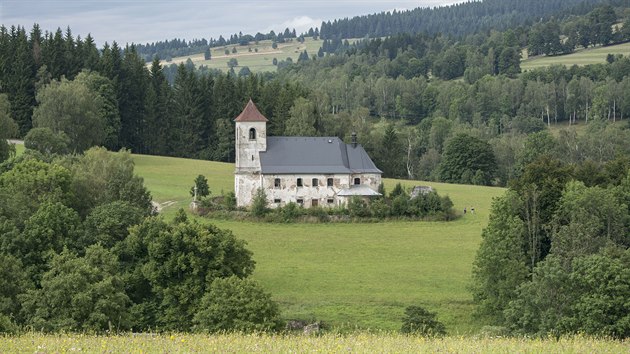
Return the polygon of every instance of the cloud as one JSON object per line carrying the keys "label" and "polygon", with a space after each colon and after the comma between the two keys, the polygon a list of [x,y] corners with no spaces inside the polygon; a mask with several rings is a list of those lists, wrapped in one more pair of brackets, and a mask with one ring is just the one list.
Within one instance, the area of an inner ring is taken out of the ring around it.
{"label": "cloud", "polygon": [[280,24],[275,24],[268,27],[264,32],[268,32],[273,29],[276,32],[283,31],[287,28],[291,29],[295,29],[298,34],[307,32],[311,28],[319,28],[322,22],[322,19],[314,19],[308,16],[299,16],[287,21],[285,21]]}

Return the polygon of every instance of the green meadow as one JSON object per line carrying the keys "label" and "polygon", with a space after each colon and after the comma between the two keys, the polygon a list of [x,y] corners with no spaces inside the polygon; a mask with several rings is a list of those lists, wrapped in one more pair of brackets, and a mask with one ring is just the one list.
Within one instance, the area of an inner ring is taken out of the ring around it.
{"label": "green meadow", "polygon": [[[399,329],[405,306],[420,305],[438,313],[439,319],[445,323],[450,333],[473,333],[479,330],[479,325],[472,316],[473,304],[467,288],[470,283],[471,267],[480,239],[481,232],[487,221],[492,198],[503,193],[505,189],[497,188],[385,179],[386,190],[391,190],[398,181],[407,187],[415,185],[431,185],[442,195],[449,195],[460,213],[465,208],[475,207],[475,214],[468,213],[453,222],[427,222],[393,221],[374,223],[352,223],[288,224],[199,219],[233,231],[237,237],[246,240],[257,265],[253,277],[269,291],[280,304],[286,319],[315,319],[342,330],[366,329],[393,330]],[[142,176],[155,201],[164,205],[163,214],[169,219],[178,208],[186,208],[191,200],[189,192],[195,178],[199,173],[207,177],[213,195],[233,190],[233,164],[206,161],[139,155],[134,155],[137,173]]]}
{"label": "green meadow", "polygon": [[[305,39],[305,43],[300,43],[296,39],[283,43],[278,43],[276,49],[272,48],[272,40],[261,41],[257,43],[253,42],[248,45],[228,45],[220,47],[211,48],[211,60],[205,60],[203,53],[193,55],[174,58],[170,62],[162,61],[162,65],[178,64],[186,62],[189,58],[198,67],[202,65],[212,69],[218,69],[224,71],[229,69],[227,65],[228,61],[233,58],[238,60],[238,66],[233,69],[237,72],[246,65],[253,72],[276,71],[276,66],[273,65],[273,59],[276,58],[278,62],[291,58],[295,63],[301,53],[306,50],[310,57],[316,55],[323,42],[322,40],[314,40],[310,37]],[[232,49],[236,49],[237,53],[232,53]],[[229,54],[225,55],[225,50],[228,50]]]}
{"label": "green meadow", "polygon": [[521,63],[521,69],[525,71],[553,65],[564,65],[569,67],[575,65],[581,66],[591,64],[605,63],[608,54],[621,54],[625,56],[630,56],[630,43],[624,43],[622,44],[584,49],[580,49],[571,54],[555,56],[539,56],[528,58],[524,57]]}

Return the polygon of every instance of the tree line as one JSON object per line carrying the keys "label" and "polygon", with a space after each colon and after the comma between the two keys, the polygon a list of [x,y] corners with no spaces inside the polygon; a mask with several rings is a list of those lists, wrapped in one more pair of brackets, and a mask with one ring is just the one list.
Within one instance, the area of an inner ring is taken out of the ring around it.
{"label": "tree line", "polygon": [[630,251],[628,202],[630,195],[630,161],[625,154],[600,166],[588,160],[573,166],[547,154],[542,154],[525,167],[522,175],[512,183],[507,193],[494,201],[488,226],[483,231],[481,244],[474,263],[472,288],[479,315],[488,323],[512,333],[544,336],[549,335],[558,336],[581,333],[589,335],[622,338],[630,337],[630,326],[627,320],[630,315],[630,308],[626,300],[630,297]]}
{"label": "tree line", "polygon": [[[605,3],[600,0],[571,0],[567,1],[557,0],[550,1],[540,0],[521,1],[517,0],[487,0],[483,1],[471,1],[450,5],[431,8],[418,8],[411,10],[393,11],[323,22],[320,28],[320,35],[322,39],[373,38],[392,36],[403,33],[426,33],[432,35],[439,33],[456,37],[464,37],[471,34],[484,32],[490,30],[497,30],[501,31],[520,26],[529,26],[537,22],[542,18],[561,18],[571,15],[583,15],[592,9],[595,5]],[[623,1],[607,1],[616,6],[623,5]]]}
{"label": "tree line", "polygon": [[70,150],[80,152],[93,145],[102,145],[113,151],[125,147],[139,153],[144,153],[202,158],[224,161],[234,161],[234,136],[232,119],[237,116],[248,99],[254,99],[264,114],[272,120],[277,116],[287,115],[293,101],[306,93],[300,86],[254,75],[239,78],[233,73],[207,72],[203,73],[195,72],[193,67],[182,65],[176,66],[172,85],[168,84],[165,70],[156,58],[149,69],[132,45],[122,49],[114,42],[111,46],[106,43],[101,51],[97,50],[91,37],[74,39],[70,29],[42,34],[36,24],[29,35],[23,27],[0,28],[0,93],[7,94],[10,117],[17,125],[17,132],[7,137],[24,137],[33,127],[50,129],[55,136],[46,135],[51,139],[64,140],[63,133],[71,140]]}

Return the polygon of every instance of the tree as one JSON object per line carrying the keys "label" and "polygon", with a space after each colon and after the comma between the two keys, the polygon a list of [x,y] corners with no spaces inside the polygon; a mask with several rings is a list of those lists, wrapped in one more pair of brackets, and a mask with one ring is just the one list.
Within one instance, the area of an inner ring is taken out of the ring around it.
{"label": "tree", "polygon": [[211,54],[210,47],[208,47],[204,52],[204,60],[211,60]]}
{"label": "tree", "polygon": [[227,64],[228,68],[232,69],[233,68],[238,66],[238,60],[236,58],[232,58],[228,60]]}
{"label": "tree", "polygon": [[468,173],[471,179],[479,169],[483,175],[483,184],[488,185],[492,183],[497,169],[495,157],[490,145],[486,142],[472,136],[461,133],[451,139],[447,144],[444,151],[440,165],[440,177],[442,181],[459,183],[460,182],[471,182],[469,181],[464,181],[465,174]]}
{"label": "tree", "polygon": [[254,332],[271,331],[279,329],[281,322],[278,305],[271,299],[271,295],[263,290],[257,282],[232,276],[228,278],[218,278],[214,280],[201,300],[200,309],[194,316],[195,329],[206,332],[236,331],[241,332]]}
{"label": "tree", "polygon": [[446,334],[445,326],[436,319],[436,313],[431,312],[419,306],[410,306],[405,309],[405,314],[403,318],[403,324],[401,328],[401,333],[418,334],[425,336],[440,336]]}
{"label": "tree", "polygon": [[257,217],[261,217],[265,215],[267,211],[267,197],[265,192],[263,188],[258,188],[254,197],[252,201],[251,209],[252,215]]}
{"label": "tree", "polygon": [[305,98],[299,97],[294,101],[294,103],[290,110],[290,115],[285,124],[285,135],[290,136],[312,136],[316,135],[316,131],[315,127],[316,121],[316,116],[315,105],[309,100]]}
{"label": "tree", "polygon": [[97,206],[115,201],[125,201],[143,211],[144,215],[150,215],[153,211],[150,194],[143,184],[143,179],[134,174],[134,163],[129,152],[124,150],[117,153],[111,153],[103,148],[93,148],[88,151],[71,166],[72,174],[72,193],[73,199],[72,206],[84,216]]}
{"label": "tree", "polygon": [[24,296],[24,306],[28,324],[34,328],[48,332],[53,331],[90,331],[103,332],[107,330],[125,330],[129,328],[130,320],[128,309],[130,302],[124,290],[124,284],[118,273],[118,263],[115,255],[98,244],[88,248],[84,257],[78,257],[67,249],[52,258],[49,270],[43,275],[40,289],[28,291]]}
{"label": "tree", "polygon": [[24,144],[26,148],[34,150],[46,155],[53,154],[59,154],[61,155],[69,153],[69,148],[70,140],[64,132],[54,133],[51,129],[46,127],[47,128],[32,128],[24,138]]}
{"label": "tree", "polygon": [[134,304],[132,310],[136,317],[136,326],[142,328],[158,326],[166,330],[186,330],[190,328],[194,315],[200,311],[201,299],[214,279],[235,276],[243,279],[253,272],[255,262],[251,258],[251,252],[245,248],[245,242],[235,238],[231,231],[220,229],[212,225],[203,225],[187,220],[185,213],[181,209],[179,215],[169,224],[158,218],[148,218],[138,225],[130,229],[130,234],[119,249],[120,256],[126,266],[126,280],[130,297]]}
{"label": "tree", "polygon": [[13,120],[10,115],[11,114],[9,101],[7,95],[3,94],[0,94],[0,163],[15,154],[15,149],[13,145],[8,143],[7,139],[14,137],[18,132],[18,127]]}
{"label": "tree", "polygon": [[199,175],[195,178],[194,185],[190,191],[191,196],[195,196],[195,186],[196,188],[196,192],[197,196],[201,197],[205,197],[209,195],[210,195],[210,190],[209,188],[207,179],[203,175]]}
{"label": "tree", "polygon": [[121,130],[121,119],[118,107],[118,99],[116,95],[116,89],[113,81],[94,72],[86,71],[82,71],[77,76],[75,81],[82,83],[102,99],[103,104],[100,108],[99,114],[105,121],[105,138],[102,144],[109,149],[114,150],[119,149],[119,137]]}
{"label": "tree", "polygon": [[37,95],[38,105],[33,112],[33,122],[35,127],[51,129],[56,134],[62,132],[66,134],[70,140],[69,148],[75,152],[81,152],[93,146],[102,144],[107,136],[105,128],[107,123],[102,115],[104,103],[103,99],[84,84],[78,81],[70,81],[63,79],[59,81],[55,81],[40,90]]}
{"label": "tree", "polygon": [[503,311],[511,301],[517,297],[516,287],[528,280],[529,271],[527,265],[527,257],[522,248],[522,244],[526,234],[525,223],[519,218],[522,212],[523,204],[518,195],[512,191],[508,191],[505,195],[493,201],[492,208],[488,225],[482,232],[482,242],[477,252],[473,266],[473,298],[478,306],[477,312],[493,319],[495,323],[504,323]]}
{"label": "tree", "polygon": [[129,228],[142,222],[146,214],[143,210],[124,201],[117,200],[95,207],[85,219],[83,223],[83,235],[80,239],[80,248],[84,248],[94,244],[99,244],[107,249],[111,249],[117,246],[118,243],[124,241],[129,233]]}
{"label": "tree", "polygon": [[21,322],[21,302],[18,297],[32,287],[32,283],[29,279],[28,274],[23,267],[22,262],[14,256],[0,252],[0,281],[3,285],[0,289],[0,333],[4,333],[2,322],[2,316],[6,316],[7,319],[19,323]]}

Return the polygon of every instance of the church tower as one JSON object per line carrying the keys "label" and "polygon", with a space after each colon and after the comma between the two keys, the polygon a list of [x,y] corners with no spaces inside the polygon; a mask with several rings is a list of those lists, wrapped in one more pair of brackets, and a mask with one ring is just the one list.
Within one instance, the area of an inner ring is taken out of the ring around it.
{"label": "church tower", "polygon": [[238,206],[248,205],[257,189],[262,186],[262,181],[260,157],[260,152],[264,152],[267,148],[266,131],[266,125],[268,121],[259,111],[251,99],[242,112],[235,120],[235,181],[235,191]]}

